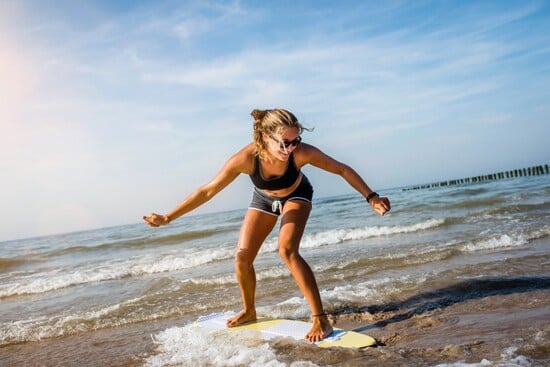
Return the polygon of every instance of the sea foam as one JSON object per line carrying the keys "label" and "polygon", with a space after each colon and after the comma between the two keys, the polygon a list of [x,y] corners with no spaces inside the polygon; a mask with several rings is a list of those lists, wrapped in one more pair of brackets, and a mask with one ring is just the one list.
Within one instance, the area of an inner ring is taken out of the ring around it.
{"label": "sea foam", "polygon": [[61,272],[57,269],[51,271],[17,277],[7,283],[0,285],[0,298],[19,295],[43,293],[71,286],[118,279],[135,276],[176,271],[194,267],[215,261],[232,257],[235,250],[227,248],[198,251],[186,256],[177,256],[170,254],[155,256],[142,256],[127,260],[116,260],[103,264],[92,264],[77,270]]}
{"label": "sea foam", "polygon": [[72,314],[67,313],[53,317],[47,317],[43,316],[30,319],[7,322],[0,324],[0,346],[9,344],[33,341],[39,341],[46,338],[59,337],[109,327],[114,327],[124,323],[119,321],[114,322],[105,317],[116,312],[122,307],[119,303],[94,310],[82,311]]}
{"label": "sea foam", "polygon": [[511,347],[504,350],[501,354],[501,359],[498,361],[492,361],[484,359],[477,363],[467,363],[462,361],[458,362],[450,363],[438,364],[433,367],[529,367],[533,365],[531,360],[527,357],[520,355],[516,355],[517,347]]}
{"label": "sea foam", "polygon": [[468,252],[474,252],[478,251],[491,250],[513,247],[522,246],[528,243],[527,239],[523,235],[513,236],[505,234],[498,237],[493,237],[476,241],[470,241],[462,246],[463,251]]}
{"label": "sea foam", "polygon": [[144,363],[144,367],[159,367],[179,365],[184,366],[210,366],[215,367],[219,366],[284,367],[314,367],[318,365],[308,361],[296,361],[289,364],[282,362],[268,343],[263,340],[258,332],[252,330],[213,332],[195,327],[191,325],[183,327],[169,328],[154,336],[153,339],[157,345],[157,354],[149,356]]}
{"label": "sea foam", "polygon": [[[315,248],[323,246],[331,245],[349,241],[366,239],[376,237],[407,233],[416,232],[438,227],[445,223],[445,219],[430,219],[425,221],[406,225],[390,226],[376,226],[360,228],[355,228],[335,229],[304,235],[301,242],[301,248]],[[277,251],[277,246],[278,238],[274,238],[265,243],[262,249],[263,252],[270,251]]]}

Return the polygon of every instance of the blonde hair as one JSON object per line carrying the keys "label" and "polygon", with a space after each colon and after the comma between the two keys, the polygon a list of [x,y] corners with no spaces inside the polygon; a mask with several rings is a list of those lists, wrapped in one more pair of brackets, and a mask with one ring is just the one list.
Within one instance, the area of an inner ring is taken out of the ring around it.
{"label": "blonde hair", "polygon": [[301,135],[304,130],[311,131],[311,129],[303,127],[294,114],[284,109],[275,109],[263,110],[255,109],[250,113],[254,119],[253,130],[253,139],[256,150],[256,154],[262,159],[267,159],[267,144],[262,137],[264,133],[271,137],[275,137],[283,127],[297,128],[298,134]]}

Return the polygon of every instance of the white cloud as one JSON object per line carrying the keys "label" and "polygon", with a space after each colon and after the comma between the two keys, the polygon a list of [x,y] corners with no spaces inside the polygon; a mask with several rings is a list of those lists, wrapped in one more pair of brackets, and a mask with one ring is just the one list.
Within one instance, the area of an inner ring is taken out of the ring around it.
{"label": "white cloud", "polygon": [[154,122],[150,122],[140,125],[137,126],[137,129],[140,130],[148,132],[150,132],[175,133],[174,124],[170,121],[156,121]]}
{"label": "white cloud", "polygon": [[246,77],[248,73],[244,64],[241,60],[222,60],[213,62],[188,65],[181,67],[176,70],[167,73],[161,72],[156,74],[146,73],[143,76],[143,80],[147,82],[172,83],[179,84],[183,84],[194,87],[209,88],[228,88],[234,86],[242,78]]}
{"label": "white cloud", "polygon": [[508,122],[512,120],[512,116],[508,114],[494,114],[492,115],[484,115],[480,116],[479,123],[483,124],[484,125],[499,125]]}

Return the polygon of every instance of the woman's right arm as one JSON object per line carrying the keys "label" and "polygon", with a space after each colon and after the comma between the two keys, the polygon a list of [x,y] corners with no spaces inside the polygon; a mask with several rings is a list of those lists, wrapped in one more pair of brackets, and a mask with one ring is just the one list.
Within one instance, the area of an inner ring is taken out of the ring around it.
{"label": "woman's right arm", "polygon": [[156,227],[162,225],[166,225],[177,218],[195,209],[208,201],[233,181],[240,173],[247,173],[251,170],[249,166],[251,162],[248,158],[250,154],[250,150],[251,146],[249,145],[229,158],[217,175],[210,181],[196,190],[185,199],[178,206],[168,213],[164,215],[152,213],[148,216],[143,216],[143,220],[151,226]]}

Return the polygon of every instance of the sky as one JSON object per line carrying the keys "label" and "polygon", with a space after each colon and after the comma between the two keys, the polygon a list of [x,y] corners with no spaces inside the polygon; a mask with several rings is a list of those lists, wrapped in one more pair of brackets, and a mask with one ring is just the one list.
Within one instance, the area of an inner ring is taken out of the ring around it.
{"label": "sky", "polygon": [[[144,214],[168,211],[217,173],[227,158],[251,141],[253,108],[285,108],[293,112],[304,125],[315,129],[302,135],[304,140],[357,170],[372,188],[382,193],[384,189],[478,175],[550,163],[550,1],[437,1],[170,1],[0,0],[0,201],[3,214],[0,223],[0,241],[139,222]],[[195,213],[245,208],[250,200],[252,183],[244,175]],[[304,167],[318,198],[354,192],[341,178],[311,167]]]}

